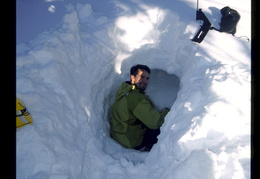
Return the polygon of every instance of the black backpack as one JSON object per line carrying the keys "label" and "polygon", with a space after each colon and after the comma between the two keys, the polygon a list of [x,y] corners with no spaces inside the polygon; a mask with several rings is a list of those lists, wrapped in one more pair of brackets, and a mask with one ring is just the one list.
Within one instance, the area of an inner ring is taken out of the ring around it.
{"label": "black backpack", "polygon": [[219,32],[225,32],[234,35],[236,32],[236,26],[238,22],[240,19],[240,15],[236,10],[232,9],[228,6],[226,6],[220,10],[222,15],[221,19]]}
{"label": "black backpack", "polygon": [[[236,31],[236,27],[240,19],[240,15],[236,10],[232,9],[228,6],[226,6],[220,10],[221,14],[222,14],[221,21],[219,24],[220,25],[220,29],[215,28],[210,22],[202,11],[202,9],[198,9],[198,6],[197,9],[196,16],[196,20],[202,20],[203,22],[203,24],[192,40],[192,41],[196,42],[201,43],[208,32],[210,30],[214,30],[231,34],[234,36],[235,36]],[[249,38],[245,36],[241,36],[237,38],[241,38],[244,37],[248,40],[246,41],[249,41]]]}

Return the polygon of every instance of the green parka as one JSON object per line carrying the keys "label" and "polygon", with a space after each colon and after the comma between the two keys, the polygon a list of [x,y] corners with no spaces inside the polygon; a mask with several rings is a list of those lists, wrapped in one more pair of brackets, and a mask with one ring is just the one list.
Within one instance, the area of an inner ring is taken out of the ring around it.
{"label": "green parka", "polygon": [[138,90],[135,85],[133,85],[129,82],[123,82],[119,88],[116,94],[115,101],[111,108],[110,127],[110,131],[111,137],[127,148],[133,148],[139,146],[142,142],[144,134],[147,128],[154,129],[158,129],[164,122],[164,118],[169,111],[168,109],[164,109],[159,113],[154,107],[148,96]]}

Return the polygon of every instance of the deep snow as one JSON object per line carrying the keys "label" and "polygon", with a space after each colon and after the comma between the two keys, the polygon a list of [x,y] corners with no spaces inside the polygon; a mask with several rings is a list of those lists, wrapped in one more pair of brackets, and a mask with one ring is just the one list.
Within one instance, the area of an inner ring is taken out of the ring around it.
{"label": "deep snow", "polygon": [[[17,3],[17,59],[16,63],[17,95],[26,105],[33,118],[33,124],[17,129],[16,136],[16,172],[17,178],[121,178],[193,178],[197,179],[220,178],[250,178],[250,124],[251,50],[250,43],[243,39],[236,38],[228,34],[210,31],[202,43],[198,45],[190,40],[199,28],[200,23],[195,21],[196,1],[189,0],[163,1],[134,0],[128,1],[91,1],[60,1],[50,0],[34,2],[24,0]],[[158,108],[168,107],[172,110],[168,114],[162,127],[158,142],[149,153],[132,150],[123,148],[109,137],[109,109],[114,99],[115,92],[122,81],[129,80],[129,67],[138,63],[147,64],[152,70],[151,79],[147,91]],[[216,28],[221,16],[219,9],[227,5],[238,10],[241,15],[236,35],[251,36],[250,11],[250,1],[240,0],[232,0],[225,2],[213,1],[200,1],[200,6]]]}

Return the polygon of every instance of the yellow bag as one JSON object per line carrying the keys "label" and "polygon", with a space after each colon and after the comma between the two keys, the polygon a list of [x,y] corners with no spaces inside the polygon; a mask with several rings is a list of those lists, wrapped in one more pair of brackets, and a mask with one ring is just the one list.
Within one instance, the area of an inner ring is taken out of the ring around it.
{"label": "yellow bag", "polygon": [[27,124],[32,124],[32,117],[31,117],[29,112],[26,110],[25,106],[21,100],[17,98],[16,99],[16,128],[19,128],[25,126]]}

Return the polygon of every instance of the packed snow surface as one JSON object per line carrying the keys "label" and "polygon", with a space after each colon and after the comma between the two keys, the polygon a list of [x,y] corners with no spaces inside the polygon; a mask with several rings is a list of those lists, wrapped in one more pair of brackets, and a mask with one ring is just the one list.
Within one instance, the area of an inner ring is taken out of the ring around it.
{"label": "packed snow surface", "polygon": [[[45,178],[58,179],[77,179],[81,178],[100,179],[146,178],[153,179],[188,179],[231,178],[235,179],[250,178],[250,150],[251,82],[251,44],[242,38],[236,38],[229,34],[210,31],[200,45],[191,41],[202,23],[195,20],[196,0],[166,0],[162,1],[148,0],[102,0],[98,1],[86,0],[65,1],[47,0],[36,1],[30,0],[18,0],[17,5],[17,60],[16,64],[17,86],[17,95],[25,104],[33,119],[33,124],[17,129],[16,164],[16,174],[19,179]],[[147,65],[152,69],[151,78],[147,92],[159,110],[166,106],[171,109],[166,117],[156,144],[149,153],[124,148],[109,137],[109,109],[113,102],[116,90],[123,81],[129,80],[129,70],[131,66],[139,63]],[[221,16],[220,9],[226,6],[236,9],[242,15],[237,27],[237,36],[251,36],[251,6],[250,1],[241,0],[213,1],[200,1],[200,7],[214,26],[218,29]]]}

